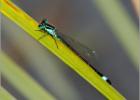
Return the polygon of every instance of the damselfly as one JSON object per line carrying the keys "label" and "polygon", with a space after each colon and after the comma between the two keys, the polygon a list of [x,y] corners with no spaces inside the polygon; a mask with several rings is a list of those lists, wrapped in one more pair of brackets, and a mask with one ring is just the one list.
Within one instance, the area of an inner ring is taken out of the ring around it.
{"label": "damselfly", "polygon": [[94,68],[95,67],[97,67],[98,66],[96,60],[95,55],[96,55],[95,51],[92,50],[81,44],[77,41],[68,36],[61,33],[57,31],[55,27],[49,24],[47,19],[44,19],[38,26],[41,32],[42,30],[44,33],[45,34],[41,36],[40,39],[47,35],[46,33],[48,33],[54,40],[56,44],[57,48],[59,48],[58,43],[57,45],[57,40],[62,41],[64,43],[78,55],[79,55],[80,59],[81,58],[89,65],[100,75],[102,79],[106,81],[110,84],[111,84],[111,82],[108,77],[105,76]]}

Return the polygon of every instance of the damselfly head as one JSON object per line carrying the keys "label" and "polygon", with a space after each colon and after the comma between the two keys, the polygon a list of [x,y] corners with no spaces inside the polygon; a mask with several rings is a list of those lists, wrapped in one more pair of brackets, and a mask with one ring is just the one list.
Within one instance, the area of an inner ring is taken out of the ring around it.
{"label": "damselfly head", "polygon": [[48,24],[48,19],[44,19],[45,24]]}
{"label": "damselfly head", "polygon": [[39,29],[42,30],[45,28],[45,25],[42,23],[38,25]]}
{"label": "damselfly head", "polygon": [[48,24],[48,19],[43,19],[40,24]]}

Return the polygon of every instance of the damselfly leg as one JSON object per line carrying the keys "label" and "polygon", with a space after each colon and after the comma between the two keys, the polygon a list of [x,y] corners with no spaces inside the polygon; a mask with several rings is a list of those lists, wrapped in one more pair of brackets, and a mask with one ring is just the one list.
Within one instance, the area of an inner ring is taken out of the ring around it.
{"label": "damselfly leg", "polygon": [[59,49],[58,46],[56,39],[53,38],[58,49]]}
{"label": "damselfly leg", "polygon": [[[40,40],[47,36],[49,34],[47,34],[42,30],[37,30],[35,31],[39,31],[43,32],[43,35],[41,37],[40,36],[38,40]],[[55,43],[57,48],[58,48],[58,45],[56,39],[52,36],[50,35],[54,40]]]}
{"label": "damselfly leg", "polygon": [[42,30],[37,30],[35,31],[39,31],[43,32],[43,35],[41,37],[40,36],[38,40],[40,40],[46,36],[49,34],[47,34]]}

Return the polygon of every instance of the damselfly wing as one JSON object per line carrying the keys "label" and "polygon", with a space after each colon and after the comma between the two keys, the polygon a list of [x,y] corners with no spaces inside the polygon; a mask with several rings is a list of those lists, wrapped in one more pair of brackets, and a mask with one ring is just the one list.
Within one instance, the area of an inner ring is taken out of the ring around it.
{"label": "damselfly wing", "polygon": [[61,33],[56,30],[56,33],[62,42],[64,43],[71,49],[81,58],[91,67],[105,80],[110,84],[111,84],[111,81],[105,76],[96,69],[95,70],[95,66],[97,68],[99,65],[96,58],[96,52],[93,50],[92,50],[89,48],[85,46],[79,42],[67,35]]}

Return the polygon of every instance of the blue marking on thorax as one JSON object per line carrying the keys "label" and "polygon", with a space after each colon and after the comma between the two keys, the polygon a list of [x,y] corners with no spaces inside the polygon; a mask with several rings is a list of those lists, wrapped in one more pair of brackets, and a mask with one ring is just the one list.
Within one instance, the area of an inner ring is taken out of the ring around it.
{"label": "blue marking on thorax", "polygon": [[51,36],[55,36],[56,35],[55,30],[49,29],[47,29],[48,34],[53,35]]}

